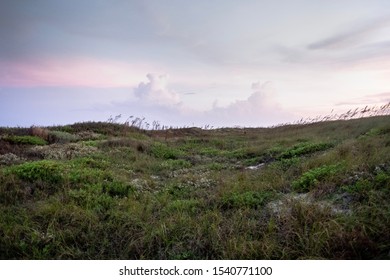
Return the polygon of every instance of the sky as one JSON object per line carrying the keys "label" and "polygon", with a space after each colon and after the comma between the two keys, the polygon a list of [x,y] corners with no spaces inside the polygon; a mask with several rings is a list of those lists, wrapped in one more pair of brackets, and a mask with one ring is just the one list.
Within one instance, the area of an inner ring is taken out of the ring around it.
{"label": "sky", "polygon": [[118,122],[123,122],[130,116],[145,118],[150,123],[154,121],[171,126],[207,126],[221,127],[244,126],[261,127],[293,122],[302,118],[328,114],[332,111],[344,112],[352,108],[385,104],[390,102],[390,1],[386,0],[283,0],[199,0],[195,1],[159,0],[0,0],[0,126],[56,125],[87,121],[106,121],[112,116],[122,115]]}

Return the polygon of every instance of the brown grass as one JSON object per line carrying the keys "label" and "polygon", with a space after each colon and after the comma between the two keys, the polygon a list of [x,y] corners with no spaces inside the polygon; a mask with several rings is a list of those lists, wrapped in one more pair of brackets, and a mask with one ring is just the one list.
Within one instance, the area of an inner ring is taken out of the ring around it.
{"label": "brown grass", "polygon": [[49,132],[47,129],[41,127],[33,126],[30,129],[30,135],[39,137],[46,141],[48,140]]}

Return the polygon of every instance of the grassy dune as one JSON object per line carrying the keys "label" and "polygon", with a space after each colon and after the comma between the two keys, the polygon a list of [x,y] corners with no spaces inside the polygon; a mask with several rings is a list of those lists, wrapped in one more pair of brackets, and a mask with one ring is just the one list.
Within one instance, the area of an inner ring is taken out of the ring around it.
{"label": "grassy dune", "polygon": [[41,128],[0,128],[0,259],[390,259],[390,115],[349,120],[329,121],[306,124],[288,125],[272,128],[243,128],[207,129],[191,128],[144,130],[131,126],[112,123],[77,123],[72,125]]}

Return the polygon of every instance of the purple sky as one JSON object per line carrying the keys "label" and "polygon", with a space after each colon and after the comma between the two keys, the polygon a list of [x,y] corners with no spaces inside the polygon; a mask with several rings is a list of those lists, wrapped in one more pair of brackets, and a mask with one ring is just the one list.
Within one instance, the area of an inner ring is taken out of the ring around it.
{"label": "purple sky", "polygon": [[241,1],[221,0],[208,1],[150,0],[0,0],[0,126],[21,126],[66,124],[82,121],[105,121],[111,116],[122,114],[121,122],[131,115],[173,126],[265,126],[294,121],[306,116],[326,115],[332,110],[342,112],[352,108],[376,104],[381,105],[390,101],[390,1],[386,0],[305,0],[287,1],[245,0]]}

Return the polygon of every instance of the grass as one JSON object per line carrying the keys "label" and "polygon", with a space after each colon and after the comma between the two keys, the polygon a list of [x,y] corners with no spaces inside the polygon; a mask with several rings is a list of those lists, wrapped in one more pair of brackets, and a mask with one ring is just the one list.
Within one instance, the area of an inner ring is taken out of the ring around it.
{"label": "grass", "polygon": [[390,243],[390,116],[376,116],[367,118],[313,122],[267,128],[230,128],[208,129],[191,128],[173,129],[155,123],[152,130],[143,130],[141,119],[126,125],[110,122],[92,122],[44,128],[0,128],[0,259],[389,259]]}
{"label": "grass", "polygon": [[7,136],[2,139],[12,144],[31,145],[46,145],[47,143],[46,141],[41,138],[36,136],[25,135],[23,136]]}
{"label": "grass", "polygon": [[307,192],[316,187],[316,185],[320,182],[324,182],[328,178],[334,177],[341,169],[341,165],[339,164],[335,164],[333,165],[324,165],[320,167],[313,169],[310,170],[302,174],[298,179],[293,181],[292,184],[293,190],[301,192]]}

